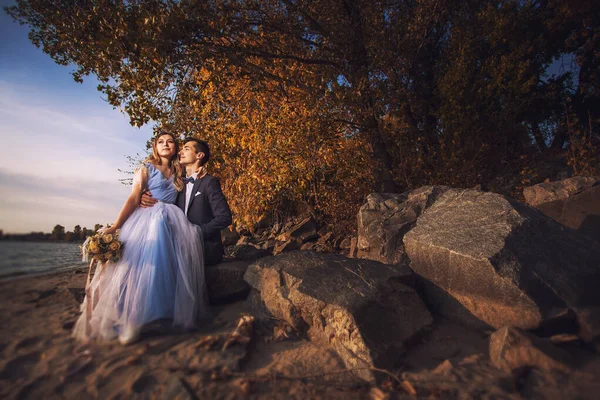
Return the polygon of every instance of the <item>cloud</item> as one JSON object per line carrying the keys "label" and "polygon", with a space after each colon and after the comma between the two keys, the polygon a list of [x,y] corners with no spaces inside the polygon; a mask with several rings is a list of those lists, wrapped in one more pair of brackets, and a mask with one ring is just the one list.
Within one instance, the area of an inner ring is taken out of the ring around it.
{"label": "cloud", "polygon": [[[69,140],[81,140],[82,136],[92,137],[98,142],[105,140],[122,146],[125,151],[138,151],[140,144],[144,144],[146,139],[150,137],[150,129],[138,130],[128,125],[127,117],[102,100],[97,92],[88,93],[83,100],[73,99],[69,100],[27,85],[11,83],[0,80],[0,114],[4,114],[2,125],[12,122],[11,126],[13,130],[17,129],[29,136],[51,136],[64,141]],[[144,132],[144,140],[140,135],[136,135],[136,140],[132,140],[131,133],[135,130],[139,133]],[[94,97],[90,105],[88,96]]]}
{"label": "cloud", "polygon": [[97,179],[59,178],[47,177],[43,175],[15,174],[4,169],[0,169],[0,227],[6,232],[51,231],[54,225],[60,224],[70,229],[75,225],[91,227],[96,223],[113,222],[130,192],[131,188],[114,181],[105,181]]}
{"label": "cloud", "polygon": [[47,87],[36,87],[0,80],[0,135],[3,139],[0,143],[0,157],[3,161],[0,170],[0,228],[7,232],[49,231],[58,223],[70,229],[76,224],[92,226],[96,223],[104,223],[114,220],[131,189],[119,183],[118,179],[130,177],[118,171],[132,169],[125,156],[134,156],[138,153],[145,154],[145,142],[151,135],[151,128],[137,129],[129,126],[127,118],[104,102],[92,87],[68,96],[59,96]]}

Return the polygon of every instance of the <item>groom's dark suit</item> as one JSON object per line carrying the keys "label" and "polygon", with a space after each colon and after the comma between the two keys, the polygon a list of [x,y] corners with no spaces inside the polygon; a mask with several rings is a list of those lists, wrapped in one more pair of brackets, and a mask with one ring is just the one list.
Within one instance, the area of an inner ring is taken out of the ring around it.
{"label": "groom's dark suit", "polygon": [[[212,265],[220,262],[224,254],[220,231],[232,223],[232,218],[230,210],[225,197],[222,192],[219,180],[215,177],[208,174],[194,182],[187,214],[188,220],[201,228],[203,234],[204,244],[204,257],[206,265]],[[178,194],[177,200],[177,204],[185,213],[185,208],[187,185],[184,185],[184,189]]]}

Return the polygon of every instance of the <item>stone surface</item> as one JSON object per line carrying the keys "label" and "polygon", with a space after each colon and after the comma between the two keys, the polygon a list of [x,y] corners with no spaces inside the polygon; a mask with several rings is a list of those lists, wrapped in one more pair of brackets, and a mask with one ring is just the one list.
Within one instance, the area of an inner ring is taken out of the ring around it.
{"label": "stone surface", "polygon": [[373,374],[369,367],[391,367],[410,342],[419,336],[432,322],[432,317],[420,298],[411,285],[415,276],[406,265],[391,266],[368,260],[351,259],[335,254],[322,254],[311,252],[291,252],[257,261],[248,268],[244,278],[253,288],[249,299],[255,316],[262,318],[272,316],[286,322],[296,331],[316,342],[329,346],[337,352],[348,368],[352,368],[357,376],[368,381],[373,381]]}
{"label": "stone surface", "polygon": [[558,222],[564,225],[574,229],[600,242],[600,183],[594,186],[583,190],[581,192],[573,193],[567,197],[544,203],[536,204],[535,207]]}
{"label": "stone surface", "polygon": [[402,372],[401,379],[409,384],[415,395],[407,398],[432,399],[522,399],[513,382],[507,373],[496,368],[483,355],[473,355],[458,361],[443,360],[434,368],[417,372]]}
{"label": "stone surface", "polygon": [[271,254],[276,244],[276,240],[273,238],[267,238],[262,244],[261,248],[265,250],[269,251]]}
{"label": "stone surface", "polygon": [[419,215],[428,207],[444,192],[450,188],[443,186],[428,186],[413,191],[401,194],[372,194],[367,197],[367,203],[360,208],[358,215],[358,257],[370,259],[389,264],[399,263],[404,255],[403,238],[404,234],[414,226]]}
{"label": "stone surface", "polygon": [[236,243],[236,245],[240,246],[243,245],[247,245],[250,241],[250,237],[248,236],[241,236]]}
{"label": "stone surface", "polygon": [[251,261],[264,257],[271,253],[267,250],[258,248],[250,244],[239,244],[237,245],[228,247],[226,250],[226,254],[230,257],[240,260],[244,260]]}
{"label": "stone surface", "polygon": [[240,234],[235,231],[233,231],[228,227],[221,230],[221,236],[223,245],[226,246],[235,245],[238,241],[240,238]]}
{"label": "stone surface", "polygon": [[536,328],[561,319],[571,323],[570,327],[578,326],[580,335],[588,340],[600,334],[600,297],[597,292],[600,285],[600,248],[595,241],[561,225],[532,208],[494,193],[487,193],[466,189],[451,189],[446,192],[419,218],[416,226],[403,237],[412,269],[424,279],[428,302],[441,314],[470,323],[476,322],[499,329],[504,326],[515,326],[525,329]]}
{"label": "stone surface", "polygon": [[349,257],[352,258],[356,258],[358,255],[358,241],[356,237],[352,237],[351,239],[349,251]]}
{"label": "stone surface", "polygon": [[490,340],[489,353],[492,363],[499,368],[509,372],[515,369],[525,367],[536,367],[542,369],[555,369],[570,373],[572,360],[568,352],[557,347],[548,340],[544,340],[514,327],[503,327],[490,336]]}
{"label": "stone surface", "polygon": [[205,267],[205,275],[210,302],[212,304],[223,304],[242,299],[248,296],[250,288],[243,278],[245,272],[249,264],[249,261],[241,261],[227,260],[219,264]]}
{"label": "stone surface", "polygon": [[547,203],[559,200],[564,200],[574,195],[592,187],[596,183],[600,181],[600,177],[573,177],[568,179],[552,182],[546,182],[524,188],[523,195],[527,203],[532,206],[536,207],[541,204]]}
{"label": "stone surface", "polygon": [[290,239],[290,240],[285,241],[276,243],[273,249],[273,255],[277,255],[282,253],[300,249],[302,245],[302,243],[298,241]]}
{"label": "stone surface", "polygon": [[287,238],[294,239],[303,243],[316,239],[320,236],[316,233],[318,228],[316,221],[312,217],[308,217],[303,220],[291,228],[289,231],[285,232]]}
{"label": "stone surface", "polygon": [[351,245],[352,237],[350,236],[346,237],[339,243],[339,248],[342,250],[349,250]]}
{"label": "stone surface", "polygon": [[300,250],[305,251],[315,251],[317,247],[318,246],[316,242],[308,242],[301,245]]}
{"label": "stone surface", "polygon": [[509,373],[494,366],[487,357],[482,354],[475,354],[456,360],[445,360],[433,369],[421,369],[415,372],[402,372],[401,379],[405,382],[409,382],[417,397],[406,396],[397,398],[442,399],[588,399],[597,399],[600,388],[597,377],[597,371],[572,371],[568,373],[558,370],[552,370],[533,368],[518,369]]}
{"label": "stone surface", "polygon": [[325,245],[329,242],[332,241],[333,236],[333,232],[329,231],[322,233],[317,241],[321,244]]}

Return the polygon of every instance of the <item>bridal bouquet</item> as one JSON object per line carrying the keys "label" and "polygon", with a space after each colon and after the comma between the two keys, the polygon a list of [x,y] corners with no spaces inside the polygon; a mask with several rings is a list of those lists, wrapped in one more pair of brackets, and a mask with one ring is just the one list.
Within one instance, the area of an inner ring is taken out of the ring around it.
{"label": "bridal bouquet", "polygon": [[120,259],[122,244],[119,239],[120,230],[118,230],[113,234],[102,234],[98,233],[92,236],[87,238],[81,247],[82,251],[82,261],[89,261],[90,259],[94,259],[100,263],[104,263],[108,261],[116,262]]}

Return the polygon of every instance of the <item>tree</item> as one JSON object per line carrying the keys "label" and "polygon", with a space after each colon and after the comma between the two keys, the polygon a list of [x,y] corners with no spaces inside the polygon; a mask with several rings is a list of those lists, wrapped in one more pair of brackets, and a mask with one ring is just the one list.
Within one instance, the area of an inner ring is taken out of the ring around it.
{"label": "tree", "polygon": [[64,240],[65,238],[65,230],[64,226],[57,224],[53,229],[52,233],[51,234],[51,239],[56,240]]}
{"label": "tree", "polygon": [[[598,31],[600,10],[591,1],[477,1],[439,0],[370,2],[355,0],[243,0],[111,2],[80,1],[75,2],[34,0],[18,2],[7,10],[18,21],[31,25],[31,39],[61,65],[76,64],[75,81],[94,73],[102,83],[99,87],[111,104],[126,111],[133,126],[157,121],[157,128],[206,138],[213,146],[213,172],[221,177],[238,222],[250,226],[269,212],[283,212],[300,206],[316,214],[342,220],[350,217],[369,191],[396,191],[432,183],[467,185],[488,182],[533,150],[563,149],[569,135],[564,122],[569,111],[575,113],[577,127],[592,126],[590,136],[598,136]],[[563,54],[574,54],[578,71],[563,71],[552,77],[545,76],[549,65]]]}
{"label": "tree", "polygon": [[80,225],[75,225],[73,231],[73,237],[77,240],[79,240],[81,238],[82,234],[82,230]]}
{"label": "tree", "polygon": [[88,236],[91,236],[95,233],[91,230],[88,230],[85,226],[82,230],[80,238],[81,240],[85,240]]}
{"label": "tree", "polygon": [[102,226],[102,224],[98,224],[98,223],[94,225],[94,231],[92,232],[96,233]]}

